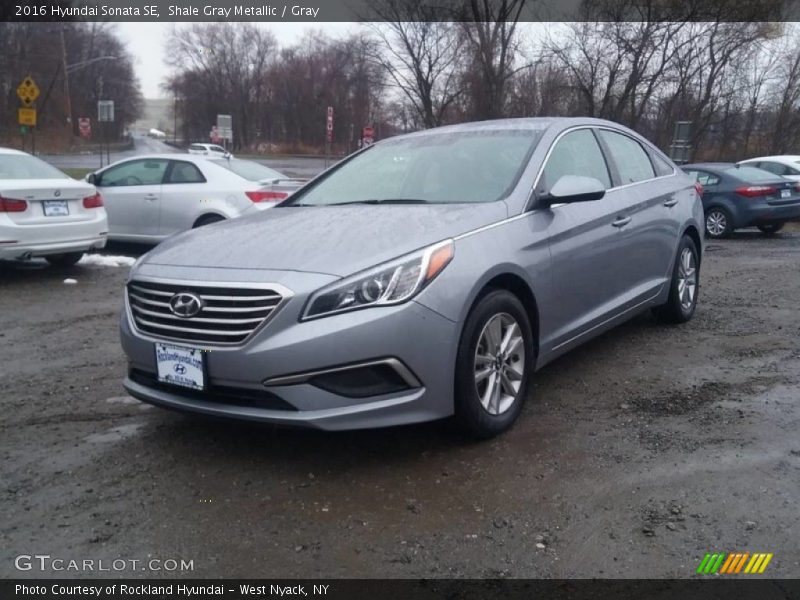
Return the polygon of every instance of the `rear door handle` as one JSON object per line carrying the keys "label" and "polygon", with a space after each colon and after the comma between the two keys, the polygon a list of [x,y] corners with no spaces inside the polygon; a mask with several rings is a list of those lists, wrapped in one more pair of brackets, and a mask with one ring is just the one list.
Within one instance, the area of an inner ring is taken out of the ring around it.
{"label": "rear door handle", "polygon": [[631,220],[631,219],[630,215],[626,217],[619,217],[614,221],[612,223],[613,226],[619,228],[623,227],[628,224]]}
{"label": "rear door handle", "polygon": [[678,202],[678,199],[673,198],[663,203],[663,206],[667,207],[671,207],[675,206]]}
{"label": "rear door handle", "polygon": [[146,200],[150,201],[154,201],[157,200],[158,196],[154,194],[147,194],[144,196]]}

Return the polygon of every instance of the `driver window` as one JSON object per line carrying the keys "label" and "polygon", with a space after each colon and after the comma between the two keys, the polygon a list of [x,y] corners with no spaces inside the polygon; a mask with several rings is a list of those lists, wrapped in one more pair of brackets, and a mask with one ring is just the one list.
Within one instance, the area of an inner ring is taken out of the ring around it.
{"label": "driver window", "polygon": [[598,143],[590,129],[580,129],[568,133],[559,140],[553,149],[548,159],[543,172],[544,186],[549,190],[562,176],[571,175],[596,178],[608,190],[611,186],[611,180],[608,168]]}
{"label": "driver window", "polygon": [[100,186],[109,187],[151,185],[161,185],[167,165],[167,160],[153,159],[145,159],[132,161],[113,167],[102,173]]}

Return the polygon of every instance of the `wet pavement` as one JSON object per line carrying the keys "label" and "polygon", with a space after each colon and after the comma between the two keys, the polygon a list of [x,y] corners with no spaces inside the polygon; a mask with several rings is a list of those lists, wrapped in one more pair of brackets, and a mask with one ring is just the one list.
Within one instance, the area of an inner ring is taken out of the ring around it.
{"label": "wet pavement", "polygon": [[[127,366],[116,335],[126,269],[93,265],[61,271],[37,264],[0,267],[0,515],[0,577],[43,575],[14,570],[14,556],[35,553],[78,559],[193,559],[192,573],[124,571],[116,576],[426,577],[689,577],[707,551],[773,552],[770,575],[790,577],[800,570],[800,451],[798,385],[800,381],[800,230],[768,238],[751,231],[709,244],[702,270],[700,304],[693,322],[677,327],[661,326],[646,313],[554,362],[539,373],[518,424],[507,435],[482,443],[463,440],[444,423],[377,431],[332,434],[204,420],[152,408],[127,397],[119,384]],[[131,254],[137,247],[111,248]]]}

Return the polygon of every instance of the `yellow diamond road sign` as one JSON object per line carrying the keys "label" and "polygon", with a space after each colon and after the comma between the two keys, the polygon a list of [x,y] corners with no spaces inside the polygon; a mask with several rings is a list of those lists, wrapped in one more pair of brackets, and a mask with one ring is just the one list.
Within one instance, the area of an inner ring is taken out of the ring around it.
{"label": "yellow diamond road sign", "polygon": [[39,88],[31,77],[29,75],[21,82],[16,91],[19,98],[26,106],[31,105],[38,97],[40,93]]}

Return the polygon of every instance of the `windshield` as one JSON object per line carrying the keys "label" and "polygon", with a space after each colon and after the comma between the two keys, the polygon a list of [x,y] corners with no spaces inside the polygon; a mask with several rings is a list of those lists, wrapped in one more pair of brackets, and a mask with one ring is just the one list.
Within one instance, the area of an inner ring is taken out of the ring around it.
{"label": "windshield", "polygon": [[481,131],[437,133],[383,142],[367,150],[347,162],[309,189],[297,193],[282,205],[328,205],[352,203],[475,203],[496,201],[506,196],[514,186],[542,132],[537,130],[489,130]]}
{"label": "windshield", "polygon": [[759,168],[747,166],[735,166],[723,170],[728,174],[747,183],[755,183],[774,182],[783,178],[771,172]]}
{"label": "windshield", "polygon": [[274,170],[255,162],[237,159],[221,159],[210,161],[215,164],[233,172],[243,178],[252,181],[259,181],[267,179],[287,179],[284,175]]}
{"label": "windshield", "polygon": [[0,154],[0,180],[4,179],[9,180],[38,179],[69,179],[66,174],[40,159],[27,155],[5,154]]}

